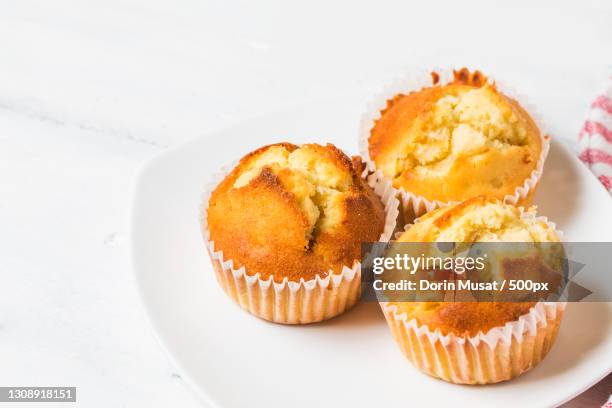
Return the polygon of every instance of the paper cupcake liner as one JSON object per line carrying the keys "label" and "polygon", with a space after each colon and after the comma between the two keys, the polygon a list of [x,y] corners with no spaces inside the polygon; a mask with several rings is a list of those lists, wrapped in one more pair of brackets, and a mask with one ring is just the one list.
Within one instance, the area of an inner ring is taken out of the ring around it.
{"label": "paper cupcake liner", "polygon": [[[544,358],[554,343],[567,302],[539,302],[526,314],[502,327],[491,328],[486,334],[482,332],[475,336],[461,337],[453,334],[443,335],[438,329],[432,332],[427,325],[420,326],[415,319],[409,320],[406,313],[398,313],[396,306],[386,302],[379,302],[394,337],[405,356],[418,368],[425,373],[452,383],[465,384],[483,384],[500,382],[512,379],[534,367]],[[550,221],[544,216],[537,216],[519,207],[522,217],[544,222],[562,240],[563,232],[556,228],[556,224]],[[404,231],[408,230],[413,224],[406,224]],[[399,238],[402,232],[395,233],[395,238]],[[420,222],[416,218],[414,223]]]}
{"label": "paper cupcake liner", "polygon": [[[207,208],[212,191],[234,166],[230,166],[216,176],[203,195],[200,207],[200,223],[205,245],[211,259],[217,280],[226,294],[251,314],[272,322],[288,324],[304,324],[322,321],[340,315],[357,303],[361,293],[361,263],[357,262],[343,267],[340,273],[329,272],[324,278],[318,275],[309,280],[290,281],[287,277],[280,283],[273,280],[272,274],[265,280],[257,274],[249,275],[245,267],[235,268],[233,260],[224,258],[223,252],[215,247],[215,243],[211,240],[207,222]],[[390,239],[394,231],[399,210],[399,204],[396,191],[391,184],[372,176],[365,169],[362,176],[381,200],[385,209],[385,227],[378,241],[385,242]]]}
{"label": "paper cupcake liner", "polygon": [[487,332],[468,337],[457,336],[452,333],[444,335],[438,330],[432,331],[425,325],[419,326],[415,319],[409,320],[405,313],[399,313],[396,306],[388,303],[381,303],[381,307],[394,337],[404,355],[420,370],[430,375],[452,383],[465,384],[484,384],[500,382],[514,378],[536,366],[547,355],[555,340],[567,303],[539,302],[528,313],[502,327],[495,327]]}
{"label": "paper cupcake liner", "polygon": [[[400,93],[406,94],[434,85],[431,73],[436,72],[439,76],[438,84],[444,84],[453,80],[453,69],[447,68],[435,68],[411,73],[405,76],[394,79],[387,85],[381,93],[375,96],[373,100],[369,102],[361,118],[359,132],[359,142],[360,154],[367,163],[368,171],[375,174],[377,178],[384,179],[386,178],[380,169],[376,169],[376,163],[369,157],[368,141],[371,131],[375,124],[376,120],[380,119],[381,113],[387,106],[387,102]],[[540,132],[542,148],[541,153],[535,168],[530,175],[521,185],[517,186],[514,193],[504,196],[502,201],[516,205],[526,205],[530,203],[535,190],[542,175],[544,163],[550,148],[550,139],[547,135],[543,122],[534,105],[530,103],[524,95],[517,93],[514,89],[503,82],[486,75],[489,83],[495,83],[496,88],[505,95],[515,100],[527,111],[534,121]],[[422,215],[437,208],[457,203],[457,201],[446,202],[437,200],[430,200],[420,195],[415,194],[403,188],[397,188],[400,196],[404,217],[408,220]]]}

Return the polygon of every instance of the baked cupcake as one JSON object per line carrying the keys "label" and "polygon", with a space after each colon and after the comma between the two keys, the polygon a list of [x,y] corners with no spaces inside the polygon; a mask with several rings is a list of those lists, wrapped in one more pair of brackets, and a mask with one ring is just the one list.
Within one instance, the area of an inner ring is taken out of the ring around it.
{"label": "baked cupcake", "polygon": [[527,111],[515,99],[500,91],[499,86],[479,72],[471,72],[464,68],[458,71],[434,73],[425,78],[400,81],[391,87],[381,99],[381,105],[376,106],[362,119],[362,154],[369,158],[373,166],[401,192],[404,211],[409,220],[437,207],[479,196],[496,198],[515,205],[528,204],[539,179],[548,147],[548,140]]}
{"label": "baked cupcake", "polygon": [[332,145],[307,144],[300,147],[287,142],[261,147],[242,158],[205,199],[202,215],[203,232],[219,283],[227,294],[253,315],[279,323],[311,323],[331,318],[344,312],[357,302],[360,292],[360,243],[389,239],[395,224],[399,204],[388,187],[376,185],[379,195],[361,177],[361,161],[352,161],[341,151]]}
{"label": "baked cupcake", "polygon": [[[547,354],[554,342],[566,303],[535,302],[381,302],[381,306],[394,337],[406,357],[418,368],[428,374],[453,383],[470,384],[494,383],[511,379],[536,366]],[[425,215],[398,238],[399,242],[559,242],[559,237],[552,224],[530,212],[524,212],[514,206],[492,199],[477,197],[459,204],[435,210]]]}

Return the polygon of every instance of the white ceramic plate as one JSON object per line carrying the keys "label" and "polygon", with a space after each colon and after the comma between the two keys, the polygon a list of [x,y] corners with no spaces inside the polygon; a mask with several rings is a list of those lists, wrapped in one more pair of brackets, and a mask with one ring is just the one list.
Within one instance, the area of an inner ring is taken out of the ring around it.
{"label": "white ceramic plate", "polygon": [[[210,405],[222,407],[332,407],[461,406],[482,407],[554,406],[582,392],[612,370],[612,303],[570,304],[555,346],[545,360],[532,371],[510,382],[487,386],[458,386],[431,378],[414,369],[396,347],[377,304],[363,303],[344,315],[324,323],[306,326],[282,326],[260,320],[244,312],[225,295],[216,283],[210,262],[203,246],[198,225],[198,208],[201,194],[212,173],[251,150],[264,144],[286,140],[294,142],[332,142],[351,154],[356,154],[359,107],[332,101],[253,120],[207,136],[165,153],[145,166],[137,182],[133,206],[132,232],[133,262],[144,304],[160,340],[180,370],[182,375]],[[554,142],[536,200],[540,213],[557,222],[569,241],[612,241],[612,200],[585,167],[560,143]]]}

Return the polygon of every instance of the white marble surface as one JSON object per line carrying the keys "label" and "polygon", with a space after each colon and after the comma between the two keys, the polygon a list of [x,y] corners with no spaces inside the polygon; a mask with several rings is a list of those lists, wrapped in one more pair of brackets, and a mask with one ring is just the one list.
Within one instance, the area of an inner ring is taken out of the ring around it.
{"label": "white marble surface", "polygon": [[467,65],[481,68],[507,80],[537,104],[555,137],[574,140],[589,102],[612,66],[612,2],[514,2],[492,9],[487,2],[410,2],[332,3],[318,0],[293,5],[288,2],[127,0],[54,1],[0,0],[0,278],[0,385],[77,385],[80,407],[195,407],[201,405],[177,375],[154,339],[136,295],[126,241],[131,187],[139,165],[168,147],[242,119],[315,100],[348,94],[365,98],[391,76],[418,65]]}

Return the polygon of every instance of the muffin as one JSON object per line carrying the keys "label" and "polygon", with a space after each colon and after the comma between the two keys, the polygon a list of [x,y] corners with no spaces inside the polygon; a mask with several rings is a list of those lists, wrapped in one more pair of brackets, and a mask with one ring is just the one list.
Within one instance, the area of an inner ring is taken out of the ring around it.
{"label": "muffin", "polygon": [[[511,379],[536,366],[546,355],[553,344],[562,319],[565,303],[539,302],[381,302],[381,306],[394,337],[404,354],[417,368],[430,375],[453,383],[470,384],[494,383]],[[494,199],[477,197],[458,204],[435,210],[425,215],[399,237],[398,242],[559,242],[559,237],[553,226],[544,219],[536,217],[533,211],[524,212],[513,206]]]}
{"label": "muffin", "polygon": [[360,292],[360,262],[361,242],[376,241],[389,238],[394,226],[398,203],[388,189],[380,188],[381,197],[360,176],[363,167],[358,159],[352,161],[341,151],[332,145],[307,144],[299,147],[288,142],[261,147],[242,158],[205,199],[202,223],[204,235],[219,283],[226,293],[252,314],[278,323],[309,323],[324,320],[343,313],[357,302]]}
{"label": "muffin", "polygon": [[458,202],[477,196],[493,197],[514,204],[524,205],[529,203],[540,174],[548,147],[547,140],[528,112],[514,99],[503,93],[479,71],[471,72],[464,68],[447,76],[446,82],[434,71],[428,82],[414,81],[413,88],[399,92],[390,90],[385,98],[385,103],[371,120],[366,117],[362,129],[362,149],[372,162],[373,166],[401,192],[404,211],[409,220],[427,211],[449,203]]}

